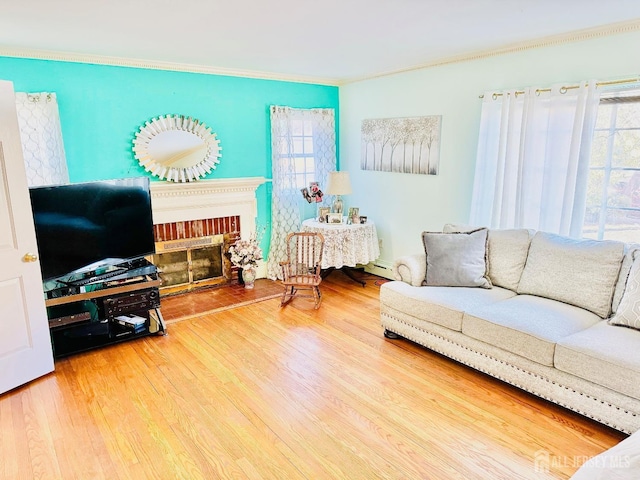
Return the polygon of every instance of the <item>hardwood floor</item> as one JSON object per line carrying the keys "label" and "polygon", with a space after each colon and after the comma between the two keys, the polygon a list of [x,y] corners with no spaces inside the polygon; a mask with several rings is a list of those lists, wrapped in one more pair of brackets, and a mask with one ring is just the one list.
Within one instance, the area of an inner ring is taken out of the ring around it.
{"label": "hardwood floor", "polygon": [[252,303],[269,298],[281,297],[283,289],[280,283],[267,279],[256,279],[255,289],[245,289],[243,285],[233,284],[223,287],[217,287],[198,289],[189,293],[165,296],[162,299],[162,312],[164,319],[168,323],[178,320],[200,316],[204,313],[217,313],[227,309]]}
{"label": "hardwood floor", "polygon": [[[0,397],[0,479],[367,479],[510,479],[568,478],[582,462],[620,441],[624,435],[467,368],[405,340],[385,340],[379,325],[377,277],[369,277],[365,288],[335,272],[322,283],[323,304],[315,311],[312,300],[297,299],[281,310],[278,298],[169,324],[167,336],[145,338],[57,360],[56,372]],[[536,471],[536,462],[550,472]]]}

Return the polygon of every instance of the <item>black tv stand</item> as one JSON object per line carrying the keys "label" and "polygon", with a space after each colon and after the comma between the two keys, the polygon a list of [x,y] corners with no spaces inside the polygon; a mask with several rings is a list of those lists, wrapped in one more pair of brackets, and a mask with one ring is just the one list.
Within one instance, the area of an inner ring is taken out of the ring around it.
{"label": "black tv stand", "polygon": [[54,353],[56,358],[144,336],[166,334],[166,326],[160,310],[159,287],[161,283],[154,265],[144,259],[128,263],[130,268],[118,265],[119,269],[114,271],[116,275],[99,278],[95,275],[87,277],[92,281],[82,282],[87,279],[51,282],[45,285],[45,298]]}

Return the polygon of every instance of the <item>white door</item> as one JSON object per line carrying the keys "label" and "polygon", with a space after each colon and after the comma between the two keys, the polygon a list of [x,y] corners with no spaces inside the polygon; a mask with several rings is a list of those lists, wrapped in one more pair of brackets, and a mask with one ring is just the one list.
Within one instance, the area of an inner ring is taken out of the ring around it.
{"label": "white door", "polygon": [[0,394],[52,371],[54,367],[52,350],[42,286],[39,262],[37,260],[37,247],[18,125],[13,87],[12,82],[0,81]]}

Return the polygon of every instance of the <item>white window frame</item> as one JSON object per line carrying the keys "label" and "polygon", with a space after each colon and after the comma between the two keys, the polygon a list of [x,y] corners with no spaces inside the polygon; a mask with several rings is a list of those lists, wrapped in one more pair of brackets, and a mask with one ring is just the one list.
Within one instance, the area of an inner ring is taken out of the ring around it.
{"label": "white window frame", "polygon": [[[631,131],[636,131],[640,132],[640,90],[629,91],[626,95],[619,97],[603,96],[600,105],[606,104],[611,105],[612,109],[609,124],[606,128],[595,128],[594,133],[594,138],[598,133],[607,132],[607,145],[604,165],[600,166],[589,165],[589,173],[599,171],[603,171],[603,177],[601,197],[598,215],[598,227],[595,235],[589,234],[589,238],[594,238],[600,240],[604,239],[605,235],[613,230],[607,222],[607,218],[610,212],[615,211],[633,211],[638,212],[639,216],[637,224],[640,232],[640,206],[622,207],[611,205],[609,203],[609,193],[612,186],[610,183],[611,177],[614,172],[622,172],[627,171],[640,172],[640,156],[636,167],[621,166],[619,167],[613,165],[613,160],[615,152],[615,144],[618,132]],[[636,104],[639,111],[638,117],[639,121],[636,127],[616,127],[617,120],[618,108],[622,103],[629,104]]]}
{"label": "white window frame", "polygon": [[292,122],[300,124],[293,126],[292,131],[289,135],[289,142],[285,142],[292,147],[292,151],[286,152],[280,152],[278,156],[278,161],[286,167],[289,163],[292,167],[289,171],[289,188],[299,190],[305,188],[312,182],[316,181],[316,176],[315,159],[313,145],[314,141],[312,123],[311,119],[293,119]]}

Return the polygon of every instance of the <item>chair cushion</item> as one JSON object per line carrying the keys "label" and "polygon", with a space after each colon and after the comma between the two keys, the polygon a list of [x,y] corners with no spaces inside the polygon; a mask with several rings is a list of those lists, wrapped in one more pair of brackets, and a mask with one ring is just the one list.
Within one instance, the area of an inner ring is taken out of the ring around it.
{"label": "chair cushion", "polygon": [[597,315],[580,308],[545,298],[526,295],[519,295],[513,298],[486,306],[467,310],[463,317],[462,332],[471,337],[544,365],[553,366],[555,347],[558,340],[596,324],[600,319]]}
{"label": "chair cushion", "polygon": [[592,327],[564,338],[558,342],[554,362],[556,368],[629,396],[640,399],[640,331],[610,325],[605,321],[601,321]]}
{"label": "chair cushion", "polygon": [[487,275],[487,266],[486,262],[488,230],[483,228],[474,231],[457,233],[429,232],[423,232],[422,237],[426,255],[426,276],[424,285],[435,286],[476,287],[490,288],[491,284]]}
{"label": "chair cushion", "polygon": [[613,295],[618,278],[624,254],[624,243],[612,241],[578,240],[542,232],[537,232],[532,240],[524,270],[517,290],[518,294],[530,294],[557,300],[586,309],[604,318],[610,315]]}
{"label": "chair cushion", "polygon": [[514,292],[502,288],[484,289],[465,287],[430,287],[426,286],[416,287],[400,281],[393,281],[382,284],[380,288],[380,302],[403,313],[432,322],[452,330],[461,331],[463,312],[468,309],[475,308],[515,296]]}

